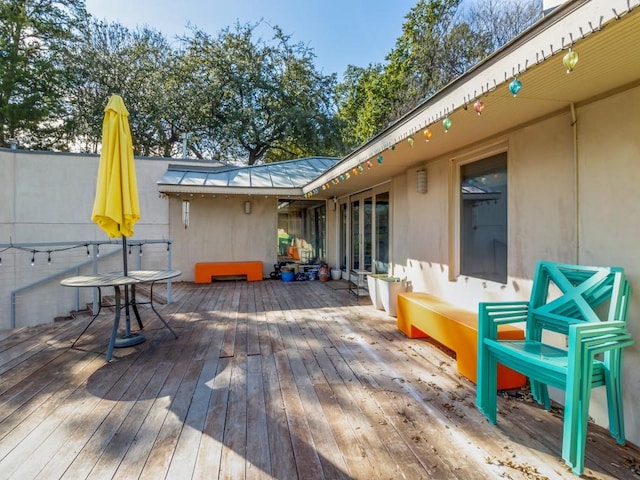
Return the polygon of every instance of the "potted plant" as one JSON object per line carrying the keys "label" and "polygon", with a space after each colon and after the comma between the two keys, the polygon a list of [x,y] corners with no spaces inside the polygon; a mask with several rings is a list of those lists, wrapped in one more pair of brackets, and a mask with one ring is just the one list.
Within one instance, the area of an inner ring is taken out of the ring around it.
{"label": "potted plant", "polygon": [[367,282],[369,294],[372,304],[376,309],[380,310],[384,309],[379,291],[378,280],[389,276],[385,273],[381,273],[379,274],[371,274],[367,275]]}
{"label": "potted plant", "polygon": [[331,279],[334,280],[340,280],[342,277],[342,272],[340,269],[336,268],[331,268],[330,272],[331,274]]}
{"label": "potted plant", "polygon": [[389,316],[397,316],[397,295],[402,292],[406,291],[407,285],[406,281],[396,277],[386,275],[378,278],[376,284],[377,284],[379,297],[384,309]]}

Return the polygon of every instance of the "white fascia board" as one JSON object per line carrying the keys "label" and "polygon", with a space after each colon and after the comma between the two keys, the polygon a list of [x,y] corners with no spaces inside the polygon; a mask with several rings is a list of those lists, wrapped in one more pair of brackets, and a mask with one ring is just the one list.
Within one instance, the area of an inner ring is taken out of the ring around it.
{"label": "white fascia board", "polygon": [[303,193],[301,188],[269,188],[247,187],[212,187],[196,186],[174,185],[166,185],[158,184],[158,192],[167,194],[172,193],[207,195],[251,195],[258,196],[262,195],[269,196],[296,197],[302,197]]}

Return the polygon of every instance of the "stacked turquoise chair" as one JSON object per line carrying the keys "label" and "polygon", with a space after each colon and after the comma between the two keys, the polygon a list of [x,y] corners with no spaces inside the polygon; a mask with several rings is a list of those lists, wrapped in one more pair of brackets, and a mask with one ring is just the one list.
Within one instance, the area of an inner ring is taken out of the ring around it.
{"label": "stacked turquoise chair", "polygon": [[[537,264],[530,300],[525,302],[480,303],[479,308],[477,405],[492,424],[496,422],[497,363],[503,364],[529,377],[533,398],[547,409],[551,407],[547,386],[552,386],[565,391],[562,458],[578,476],[583,473],[591,389],[602,386],[606,388],[610,432],[619,445],[625,444],[622,387],[622,356],[624,348],[633,344],[626,323],[630,289],[622,268],[582,266],[541,261]],[[499,325],[526,322],[525,340],[498,340],[497,331]],[[566,349],[544,342],[543,331],[566,335]]]}

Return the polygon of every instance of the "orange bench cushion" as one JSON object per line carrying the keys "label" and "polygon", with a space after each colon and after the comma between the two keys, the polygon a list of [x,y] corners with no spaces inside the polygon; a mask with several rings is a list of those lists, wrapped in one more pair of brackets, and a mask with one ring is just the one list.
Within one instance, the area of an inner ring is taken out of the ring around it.
{"label": "orange bench cushion", "polygon": [[[478,318],[477,313],[457,307],[443,300],[426,293],[418,292],[407,292],[398,294],[397,303],[397,327],[410,338],[419,338],[430,337],[445,346],[456,352],[457,368],[461,374],[477,384],[477,363],[478,341],[477,330]],[[507,389],[518,388],[524,385],[526,380],[523,375],[499,364],[498,369],[498,389]],[[499,326],[498,337],[502,339],[520,340],[524,338],[524,333],[522,329],[509,325]]]}
{"label": "orange bench cushion", "polygon": [[237,262],[204,262],[195,264],[194,279],[194,283],[211,283],[213,277],[217,277],[241,275],[246,275],[247,281],[256,281],[263,280],[263,265],[261,261],[239,261]]}

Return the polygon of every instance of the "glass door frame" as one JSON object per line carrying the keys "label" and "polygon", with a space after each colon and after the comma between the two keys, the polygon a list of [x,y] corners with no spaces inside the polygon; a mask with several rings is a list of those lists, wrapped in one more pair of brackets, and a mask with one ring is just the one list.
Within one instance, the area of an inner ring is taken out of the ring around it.
{"label": "glass door frame", "polygon": [[[339,248],[338,257],[341,263],[340,267],[342,271],[361,270],[367,270],[375,273],[376,260],[379,256],[377,250],[378,246],[377,233],[376,197],[381,193],[388,193],[388,229],[389,233],[387,257],[390,261],[392,248],[391,241],[391,226],[392,222],[391,213],[391,182],[338,199],[338,224]],[[354,221],[353,216],[353,206],[358,205],[357,233],[353,232]],[[354,261],[354,255],[357,252],[357,266]],[[353,244],[356,237],[358,243],[355,249]],[[367,266],[367,256],[369,261]]]}

